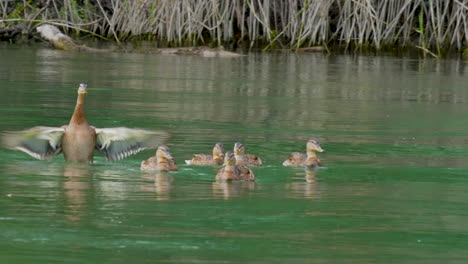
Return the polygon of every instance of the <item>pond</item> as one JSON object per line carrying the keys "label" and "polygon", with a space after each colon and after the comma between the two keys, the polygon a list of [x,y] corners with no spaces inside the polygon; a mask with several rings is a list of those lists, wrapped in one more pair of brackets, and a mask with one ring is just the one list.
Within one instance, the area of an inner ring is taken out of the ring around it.
{"label": "pond", "polygon": [[[179,167],[179,172],[161,173],[144,173],[139,171],[140,161],[154,155],[154,150],[146,150],[119,162],[106,162],[102,155],[96,154],[94,165],[67,164],[60,155],[49,161],[35,160],[24,153],[1,148],[0,153],[0,263],[359,263],[459,263],[468,261],[468,190],[468,65],[465,61],[374,56],[274,53],[250,53],[238,58],[207,58],[191,56],[150,55],[122,53],[69,53],[42,47],[2,45],[0,49],[0,131],[19,130],[35,126],[59,126],[67,124],[74,108],[79,83],[88,82],[86,112],[89,123],[100,128],[121,126],[167,131],[172,135],[167,144]],[[223,142],[228,151],[239,141],[245,144],[246,152],[261,156],[265,166],[252,168],[257,178],[255,182],[215,182],[218,167],[193,167],[183,164],[196,153],[210,153],[215,142]],[[324,167],[313,169],[282,167],[282,162],[294,151],[304,151],[308,138],[317,138],[325,152],[319,154]]]}

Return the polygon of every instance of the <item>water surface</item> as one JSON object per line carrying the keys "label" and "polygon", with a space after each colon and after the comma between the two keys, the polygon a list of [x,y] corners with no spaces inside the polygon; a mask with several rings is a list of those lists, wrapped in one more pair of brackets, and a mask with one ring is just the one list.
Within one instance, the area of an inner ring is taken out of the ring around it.
{"label": "water surface", "polygon": [[[311,54],[253,54],[233,59],[110,53],[68,53],[41,47],[1,46],[0,51],[0,130],[19,130],[38,125],[57,126],[67,124],[74,106],[78,84],[86,81],[89,86],[86,110],[89,122],[96,127],[125,126],[169,131],[171,135],[168,145],[181,169],[176,173],[143,173],[139,171],[140,161],[154,154],[154,150],[147,150],[119,162],[110,163],[97,153],[94,165],[66,164],[60,155],[51,161],[37,161],[23,153],[0,149],[0,263],[244,263],[466,263],[468,243],[468,177],[468,126],[465,119],[468,109],[468,66],[464,61],[408,58]],[[244,142],[247,152],[260,155],[266,166],[253,169],[257,177],[257,182],[215,182],[214,177],[218,168],[185,166],[183,161],[195,153],[209,153],[216,142],[223,142],[228,150],[237,141]],[[282,167],[281,163],[292,151],[304,151],[306,139],[318,138],[326,152],[319,154],[325,167],[312,170]]]}

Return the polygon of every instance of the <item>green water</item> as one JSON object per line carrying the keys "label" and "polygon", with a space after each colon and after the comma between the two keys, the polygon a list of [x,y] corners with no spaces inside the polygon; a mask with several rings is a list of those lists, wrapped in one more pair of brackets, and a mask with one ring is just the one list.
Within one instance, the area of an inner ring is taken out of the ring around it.
{"label": "green water", "polygon": [[[80,82],[88,82],[87,113],[89,122],[96,127],[125,126],[169,131],[172,135],[168,145],[180,168],[179,172],[147,174],[139,171],[139,163],[153,154],[155,150],[148,150],[119,162],[108,163],[98,154],[93,165],[66,164],[60,155],[51,161],[37,161],[23,153],[0,149],[0,263],[426,263],[466,263],[468,259],[468,125],[468,64],[462,61],[385,57],[347,56],[330,56],[319,54],[253,54],[233,59],[127,54],[66,53],[45,48],[0,46],[0,130],[19,130],[38,125],[59,126],[68,123],[76,98],[76,90]],[[236,141],[244,142],[247,152],[256,154],[264,160],[266,166],[254,169],[257,179],[255,183],[238,182],[224,183],[213,181],[218,168],[185,166],[183,161],[195,153],[208,153],[219,140],[230,150]],[[292,151],[304,151],[306,139],[317,138],[326,152],[319,154],[325,167],[309,171],[299,168],[285,168],[280,165]]]}

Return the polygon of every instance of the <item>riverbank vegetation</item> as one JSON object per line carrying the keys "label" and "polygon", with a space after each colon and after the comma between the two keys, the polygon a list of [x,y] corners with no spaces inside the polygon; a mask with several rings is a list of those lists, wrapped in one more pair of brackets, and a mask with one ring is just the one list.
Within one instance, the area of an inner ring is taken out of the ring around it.
{"label": "riverbank vegetation", "polygon": [[213,0],[135,0],[131,1],[119,0],[47,0],[29,1],[0,0],[0,38],[13,40],[22,35],[32,35],[36,26],[45,22],[61,27],[66,33],[81,36],[90,36],[114,41],[118,43],[131,40],[146,40],[155,41],[158,46],[171,46],[222,45],[233,48],[282,49],[296,49],[314,46],[321,46],[328,50],[379,51],[413,48],[438,57],[448,53],[461,53],[468,48],[468,0],[290,0],[286,1],[274,0],[231,0],[227,1]]}

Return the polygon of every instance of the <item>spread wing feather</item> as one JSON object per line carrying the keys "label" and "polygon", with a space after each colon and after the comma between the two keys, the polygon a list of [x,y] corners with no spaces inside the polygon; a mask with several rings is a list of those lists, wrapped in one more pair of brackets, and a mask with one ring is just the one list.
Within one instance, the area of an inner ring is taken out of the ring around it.
{"label": "spread wing feather", "polygon": [[14,132],[7,132],[3,134],[2,139],[3,143],[7,148],[19,150],[24,152],[37,159],[44,160],[49,159],[62,152],[62,138],[66,126],[60,127],[51,127],[37,126],[26,130]]}
{"label": "spread wing feather", "polygon": [[161,131],[151,131],[139,129],[132,129],[124,127],[118,127],[116,128],[96,128],[96,132],[97,138],[96,143],[96,147],[99,151],[103,152],[107,160],[112,161],[120,160],[124,158],[137,153],[145,149],[154,148],[164,143],[169,137],[168,133]]}

